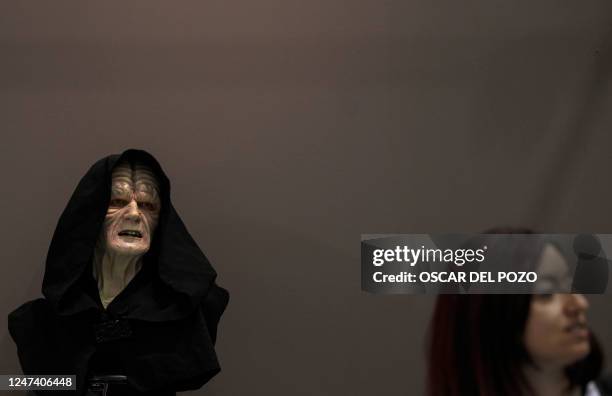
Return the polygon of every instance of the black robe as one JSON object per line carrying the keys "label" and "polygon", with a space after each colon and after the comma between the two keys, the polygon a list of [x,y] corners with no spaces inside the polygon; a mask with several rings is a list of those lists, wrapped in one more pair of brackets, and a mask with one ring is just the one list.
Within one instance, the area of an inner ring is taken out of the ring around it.
{"label": "black robe", "polygon": [[[19,358],[24,374],[53,374],[76,375],[77,392],[67,390],[66,394],[79,396],[85,392],[85,383],[88,376],[103,374],[125,374],[135,393],[165,395],[180,391],[198,389],[220,371],[214,347],[218,322],[228,302],[229,293],[215,284],[216,273],[205,256],[189,234],[170,201],[170,183],[157,161],[148,153],[138,150],[128,150],[122,154],[106,157],[95,163],[81,180],[59,220],[48,253],[42,289],[45,298],[27,302],[9,315],[9,331],[17,345]],[[111,174],[113,167],[123,159],[142,161],[153,169],[159,181],[161,204],[160,217],[149,251],[144,255],[142,268],[120,294],[104,310],[92,272],[93,252],[106,212],[110,196]]]}

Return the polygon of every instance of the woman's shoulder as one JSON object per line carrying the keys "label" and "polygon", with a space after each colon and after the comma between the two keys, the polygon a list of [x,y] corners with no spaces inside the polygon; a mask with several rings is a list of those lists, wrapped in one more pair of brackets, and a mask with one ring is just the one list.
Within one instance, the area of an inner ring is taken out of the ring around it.
{"label": "woman's shoulder", "polygon": [[584,396],[612,396],[612,375],[609,374],[602,377],[598,380],[590,383]]}

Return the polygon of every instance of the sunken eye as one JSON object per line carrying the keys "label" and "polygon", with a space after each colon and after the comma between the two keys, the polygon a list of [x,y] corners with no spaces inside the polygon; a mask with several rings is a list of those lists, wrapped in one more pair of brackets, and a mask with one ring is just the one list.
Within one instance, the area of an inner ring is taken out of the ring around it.
{"label": "sunken eye", "polygon": [[114,207],[122,207],[127,205],[128,203],[128,201],[124,199],[116,198],[115,199],[111,199],[109,206]]}
{"label": "sunken eye", "polygon": [[155,211],[156,207],[155,204],[154,204],[150,202],[138,202],[138,206],[141,210],[142,209],[149,211]]}

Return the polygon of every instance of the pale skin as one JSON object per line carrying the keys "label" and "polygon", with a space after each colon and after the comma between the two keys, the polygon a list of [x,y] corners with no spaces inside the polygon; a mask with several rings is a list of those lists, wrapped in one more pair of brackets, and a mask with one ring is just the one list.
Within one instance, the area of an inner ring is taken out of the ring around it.
{"label": "pale skin", "polygon": [[[526,378],[537,396],[577,396],[581,394],[580,388],[568,389],[569,384],[564,372],[566,367],[587,356],[590,351],[589,331],[587,327],[586,312],[589,306],[587,299],[581,294],[566,294],[557,293],[545,295],[534,295],[531,304],[523,341],[527,350],[535,365],[527,365],[523,368]],[[555,269],[551,273],[565,274],[564,270],[559,264],[551,265],[551,263],[563,263],[566,269],[567,264],[557,249],[548,245],[544,250],[541,260],[541,270],[550,267]]]}
{"label": "pale skin", "polygon": [[161,203],[159,196],[159,185],[151,169],[143,165],[137,164],[121,163],[113,169],[111,185],[111,195],[105,219],[95,251],[94,256],[93,274],[98,284],[101,301],[105,309],[121,293],[142,267],[142,257],[149,250],[152,237],[158,222]]}

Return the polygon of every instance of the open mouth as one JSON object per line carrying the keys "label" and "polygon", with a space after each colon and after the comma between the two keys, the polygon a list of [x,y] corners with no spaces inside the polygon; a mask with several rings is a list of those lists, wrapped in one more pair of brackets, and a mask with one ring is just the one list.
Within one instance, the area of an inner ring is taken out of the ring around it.
{"label": "open mouth", "polygon": [[581,322],[576,322],[565,328],[565,329],[568,333],[573,334],[577,336],[585,337],[588,336],[588,328],[586,324]]}
{"label": "open mouth", "polygon": [[119,236],[126,236],[138,238],[142,238],[142,234],[140,231],[134,230],[123,230],[118,233]]}

